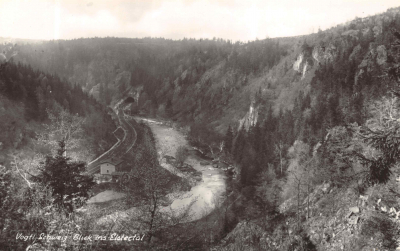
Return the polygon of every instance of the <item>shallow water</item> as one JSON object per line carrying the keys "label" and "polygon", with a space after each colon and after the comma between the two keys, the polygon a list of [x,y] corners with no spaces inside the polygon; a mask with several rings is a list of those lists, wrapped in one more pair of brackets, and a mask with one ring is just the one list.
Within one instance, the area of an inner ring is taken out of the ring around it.
{"label": "shallow water", "polygon": [[[162,210],[167,212],[172,209],[175,213],[187,209],[191,204],[190,213],[192,216],[190,220],[196,220],[205,216],[211,212],[220,201],[221,196],[225,190],[225,181],[226,177],[223,171],[212,167],[211,165],[204,166],[200,165],[200,161],[205,161],[197,156],[189,156],[185,162],[189,164],[197,170],[202,172],[202,181],[191,189],[191,190],[180,195],[179,198],[173,200],[173,202],[170,207],[163,208]],[[155,121],[147,120],[147,122],[151,128],[157,141],[157,149],[164,154],[174,156],[177,148],[182,145],[187,146],[187,142],[183,134],[173,128],[162,125]]]}
{"label": "shallow water", "polygon": [[[218,169],[213,168],[210,166],[202,166],[195,168],[202,172],[202,181],[198,185],[193,187],[190,191],[183,194],[180,199],[175,199],[171,205],[171,209],[175,211],[186,208],[193,202],[190,209],[190,214],[192,215],[191,220],[196,220],[202,218],[208,214],[221,202],[220,198],[222,194],[225,190],[225,176],[224,172]],[[199,162],[199,160],[195,160],[191,157],[191,161],[187,161],[191,164],[194,162]]]}

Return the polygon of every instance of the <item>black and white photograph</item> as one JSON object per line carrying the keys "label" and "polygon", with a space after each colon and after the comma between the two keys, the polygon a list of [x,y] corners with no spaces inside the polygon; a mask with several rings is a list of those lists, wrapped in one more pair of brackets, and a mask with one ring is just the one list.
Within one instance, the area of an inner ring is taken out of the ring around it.
{"label": "black and white photograph", "polygon": [[0,251],[156,251],[400,251],[400,0],[69,0],[0,0]]}

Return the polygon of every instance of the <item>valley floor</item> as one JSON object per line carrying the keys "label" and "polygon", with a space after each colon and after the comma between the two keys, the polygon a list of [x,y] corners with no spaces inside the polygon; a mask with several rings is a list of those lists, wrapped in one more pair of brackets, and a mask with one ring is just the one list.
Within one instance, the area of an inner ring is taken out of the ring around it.
{"label": "valley floor", "polygon": [[[215,207],[218,202],[219,204],[220,196],[225,192],[225,181],[226,177],[223,171],[212,167],[211,164],[205,165],[199,164],[204,160],[199,157],[191,154],[186,161],[191,166],[197,171],[202,172],[202,181],[196,184],[189,192],[179,193],[179,198],[174,200],[171,206],[172,210],[187,207],[193,202],[194,202],[191,208],[192,220],[197,220],[210,213]],[[157,149],[159,154],[174,156],[179,146],[183,146],[188,147],[188,143],[182,133],[171,127],[163,125],[158,121],[146,119],[142,119],[149,125],[155,136],[157,144]],[[180,171],[164,162],[161,163],[163,167],[179,176],[191,179],[191,176]]]}

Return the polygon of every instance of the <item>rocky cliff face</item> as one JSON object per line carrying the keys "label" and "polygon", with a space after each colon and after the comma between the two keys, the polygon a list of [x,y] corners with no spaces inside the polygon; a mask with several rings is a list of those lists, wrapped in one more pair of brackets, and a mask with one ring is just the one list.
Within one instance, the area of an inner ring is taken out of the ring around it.
{"label": "rocky cliff face", "polygon": [[386,63],[387,59],[387,53],[385,45],[381,45],[376,48],[370,47],[369,52],[365,55],[363,60],[361,63],[358,67],[360,69],[365,69],[363,70],[369,72],[374,69],[375,65],[376,64],[380,66],[384,65]]}
{"label": "rocky cliff face", "polygon": [[376,61],[378,65],[384,65],[386,63],[387,59],[387,51],[385,45],[379,45],[376,50],[377,54]]}
{"label": "rocky cliff face", "polygon": [[[306,55],[309,54],[305,51],[302,51],[298,56],[296,60],[293,65],[293,69],[302,75],[301,79],[304,79],[306,75],[310,70],[314,64],[319,65],[317,64],[323,63],[334,62],[339,53],[338,48],[332,42],[327,45],[318,45],[314,46],[312,50],[311,57]],[[360,44],[355,47],[349,57],[349,61],[356,60],[361,57],[363,59],[361,63],[358,67],[360,69],[359,72],[356,76],[356,83],[358,77],[365,72],[370,72],[375,69],[375,65],[382,67],[384,67],[387,61],[387,50],[385,45],[380,45],[375,48],[371,45],[367,54],[363,54]],[[375,26],[373,30],[375,36],[379,35],[382,31],[381,32],[382,26]],[[354,31],[350,30],[341,35],[344,36],[351,36],[351,34],[358,34],[357,30]],[[341,40],[337,40],[345,47],[346,47],[346,43]]]}
{"label": "rocky cliff face", "polygon": [[95,99],[99,100],[99,96],[100,84],[96,84],[98,85],[95,85],[90,89],[89,94],[93,96]]}
{"label": "rocky cliff face", "polygon": [[250,127],[256,125],[256,124],[258,120],[259,112],[259,107],[255,106],[254,102],[252,102],[250,106],[249,110],[246,114],[239,122],[239,129],[243,127],[246,131],[248,131]]}
{"label": "rocky cliff face", "polygon": [[319,63],[323,62],[327,62],[332,61],[336,58],[337,54],[337,47],[332,44],[327,45],[329,46],[316,46],[313,48],[312,55],[313,59]]}
{"label": "rocky cliff face", "polygon": [[[308,197],[300,201],[300,215],[305,216],[302,225],[303,234],[297,230],[296,213],[298,209],[298,203],[296,198],[291,198],[280,205],[279,210],[282,215],[294,215],[283,220],[278,216],[274,222],[276,224],[272,230],[268,232],[264,229],[262,219],[255,221],[241,221],[213,250],[234,250],[239,247],[249,250],[282,250],[322,250],[326,251],[349,250],[400,250],[397,238],[393,231],[400,223],[400,212],[394,206],[394,201],[385,201],[382,195],[370,188],[364,195],[360,195],[352,188],[345,189],[334,187],[327,182],[316,187]],[[300,249],[298,242],[309,243],[308,249]],[[375,190],[382,189],[376,186]]]}
{"label": "rocky cliff face", "polygon": [[310,71],[313,66],[318,64],[319,63],[324,63],[331,62],[336,58],[337,54],[337,49],[335,45],[331,44],[327,45],[329,46],[323,46],[319,45],[313,47],[311,53],[309,51],[305,51],[303,50],[299,55],[293,65],[293,69],[298,72],[302,74],[301,80],[302,78],[303,80],[305,76],[308,71]]}
{"label": "rocky cliff face", "polygon": [[296,71],[300,72],[302,67],[301,67],[303,62],[304,54],[302,53],[300,53],[293,65],[293,69]]}
{"label": "rocky cliff face", "polygon": [[293,69],[298,72],[302,74],[302,79],[304,78],[305,74],[306,73],[308,68],[308,64],[307,60],[306,60],[303,52],[301,53],[300,53],[293,65]]}
{"label": "rocky cliff face", "polygon": [[355,83],[357,84],[359,77],[363,74],[367,72],[372,72],[375,68],[376,70],[376,66],[381,67],[385,67],[388,58],[387,57],[387,51],[385,45],[379,45],[378,47],[374,48],[370,48],[369,51],[364,57],[362,61],[358,66],[358,72],[355,77]]}

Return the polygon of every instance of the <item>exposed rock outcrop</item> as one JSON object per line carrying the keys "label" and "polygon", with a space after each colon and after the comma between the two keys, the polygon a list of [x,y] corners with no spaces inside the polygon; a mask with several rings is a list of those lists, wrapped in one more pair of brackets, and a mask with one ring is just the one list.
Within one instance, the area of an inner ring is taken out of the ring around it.
{"label": "exposed rock outcrop", "polygon": [[376,50],[377,54],[376,61],[378,65],[382,65],[386,63],[387,59],[387,51],[385,46],[383,45],[379,45],[381,46],[378,46]]}
{"label": "exposed rock outcrop", "polygon": [[387,51],[385,45],[381,45],[376,48],[377,49],[371,48],[370,48],[369,52],[365,55],[363,60],[358,67],[360,69],[357,75],[356,76],[356,82],[357,84],[358,77],[364,73],[365,72],[369,72],[373,71],[374,68],[375,70],[375,64],[380,65],[378,66],[383,66],[386,64],[387,60]]}
{"label": "exposed rock outcrop", "polygon": [[95,85],[90,89],[89,94],[91,95],[98,100],[99,100],[100,96],[99,97],[100,84],[96,84],[98,85]]}
{"label": "exposed rock outcrop", "polygon": [[362,49],[360,44],[358,44],[353,50],[349,57],[349,61],[355,60],[360,57],[363,55],[360,53],[362,53],[361,49]]}
{"label": "exposed rock outcrop", "polygon": [[313,59],[320,63],[321,62],[333,61],[334,59],[337,55],[337,47],[332,44],[327,45],[329,46],[315,46],[312,52],[312,55]]}
{"label": "exposed rock outcrop", "polygon": [[293,67],[294,70],[300,72],[301,70],[301,66],[303,62],[304,55],[302,52],[297,58],[297,59],[294,64]]}
{"label": "exposed rock outcrop", "polygon": [[323,45],[315,46],[314,48],[310,47],[309,47],[305,50],[302,51],[297,58],[293,65],[293,69],[298,72],[302,74],[302,78],[303,80],[307,72],[311,70],[311,69],[314,65],[314,60],[318,63],[330,62],[334,60],[337,55],[337,47],[332,44],[326,45],[328,46]]}
{"label": "exposed rock outcrop", "polygon": [[257,124],[259,113],[258,115],[259,109],[257,106],[256,107],[253,101],[250,106],[249,110],[246,114],[239,122],[239,129],[243,127],[246,131],[248,131],[250,127],[256,125],[256,122]]}
{"label": "exposed rock outcrop", "polygon": [[302,74],[302,80],[305,76],[305,75],[312,65],[312,59],[303,52],[298,56],[298,57],[293,66],[293,69],[298,72]]}
{"label": "exposed rock outcrop", "polygon": [[374,26],[374,28],[372,30],[374,34],[375,38],[376,37],[382,33],[382,25],[376,25],[378,26]]}

